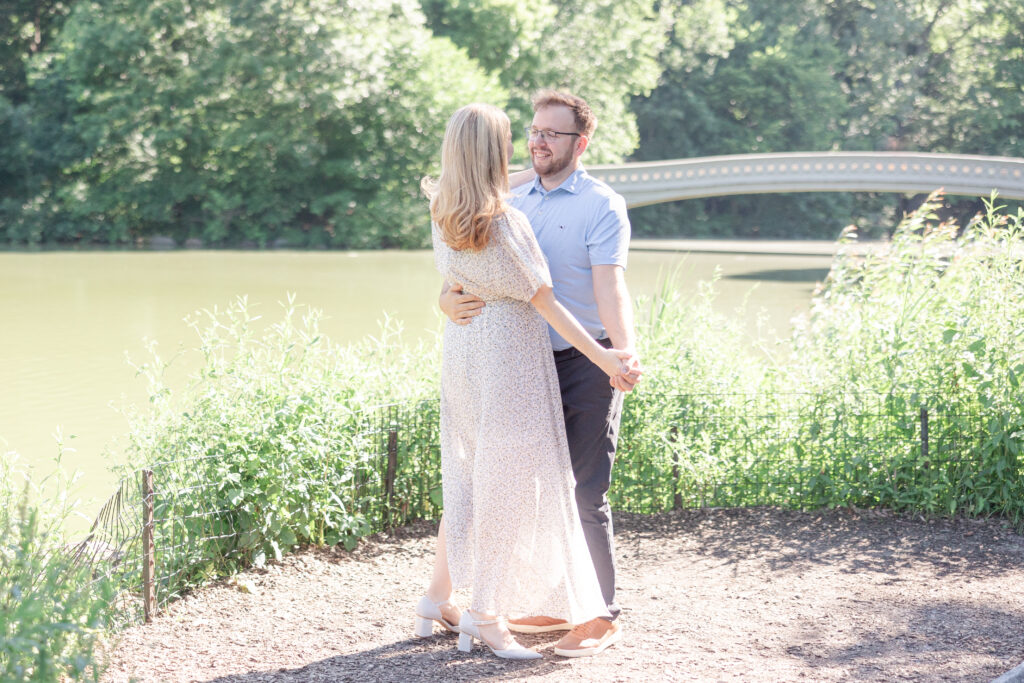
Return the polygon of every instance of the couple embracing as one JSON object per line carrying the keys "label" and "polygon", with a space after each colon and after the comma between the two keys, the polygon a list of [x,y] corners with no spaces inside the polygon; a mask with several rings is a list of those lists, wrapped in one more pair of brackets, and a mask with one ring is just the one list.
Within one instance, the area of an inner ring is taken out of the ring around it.
{"label": "couple embracing", "polygon": [[[564,93],[544,90],[534,97],[534,118],[527,134],[533,170],[507,174],[512,145],[509,118],[495,106],[466,105],[450,118],[443,141],[440,177],[422,184],[430,200],[435,261],[445,280],[439,302],[449,319],[444,330],[441,393],[441,437],[444,514],[439,530],[432,582],[417,607],[416,635],[430,636],[434,623],[459,634],[459,650],[468,651],[476,638],[501,658],[536,659],[542,654],[519,645],[510,631],[530,633],[566,631],[554,648],[556,654],[572,657],[596,654],[620,639],[611,516],[607,498],[624,394],[632,389],[642,373],[635,352],[631,303],[623,276],[630,232],[624,199],[584,171],[579,162],[596,128],[596,117],[583,99]],[[462,611],[450,600],[454,589],[471,593],[469,608]]]}

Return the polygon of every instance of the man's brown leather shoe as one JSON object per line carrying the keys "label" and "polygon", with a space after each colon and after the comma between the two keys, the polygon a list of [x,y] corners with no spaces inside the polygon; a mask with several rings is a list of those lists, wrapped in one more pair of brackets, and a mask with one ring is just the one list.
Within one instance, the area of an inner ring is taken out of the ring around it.
{"label": "man's brown leather shoe", "polygon": [[561,638],[554,648],[554,653],[566,657],[583,657],[597,654],[621,639],[621,629],[613,622],[600,618],[596,618],[585,623],[574,626],[570,632]]}
{"label": "man's brown leather shoe", "polygon": [[508,620],[508,626],[511,631],[523,633],[542,633],[560,630],[569,630],[573,626],[566,621],[545,616],[530,616],[518,619],[512,619]]}

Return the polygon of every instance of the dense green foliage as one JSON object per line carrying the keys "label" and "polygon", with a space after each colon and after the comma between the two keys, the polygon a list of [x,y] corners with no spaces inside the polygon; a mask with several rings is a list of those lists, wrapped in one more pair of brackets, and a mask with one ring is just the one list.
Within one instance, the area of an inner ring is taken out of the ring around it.
{"label": "dense green foliage", "polygon": [[126,243],[151,234],[199,238],[210,244],[286,241],[292,245],[408,246],[422,243],[418,178],[434,157],[446,114],[467,99],[502,100],[502,90],[446,40],[430,37],[415,3],[352,2],[340,4],[313,0],[291,3],[253,1],[239,3],[115,0],[76,3],[53,47],[35,60],[30,101],[19,109],[39,117],[31,133],[51,133],[24,147],[31,155],[22,205],[15,196],[7,200],[8,239],[26,242],[81,240]]}
{"label": "dense green foliage", "polygon": [[667,17],[655,12],[650,0],[528,0],[524,3],[507,0],[424,0],[423,5],[435,34],[448,36],[501,82],[511,95],[507,107],[513,122],[513,130],[518,133],[531,121],[532,113],[529,97],[535,90],[546,87],[562,87],[585,97],[598,114],[600,131],[586,155],[591,163],[617,162],[636,148],[638,141],[635,120],[629,109],[629,95],[648,93],[655,86],[661,67],[656,59],[663,48]]}
{"label": "dense green foliage", "polygon": [[[851,232],[824,285],[815,296],[811,314],[775,352],[760,343],[758,357],[743,354],[740,330],[712,312],[706,301],[679,312],[666,296],[657,302],[642,334],[646,364],[655,371],[630,400],[623,429],[627,462],[617,472],[649,487],[646,496],[624,495],[623,502],[641,508],[673,505],[672,494],[679,494],[681,505],[837,505],[882,506],[944,514],[1003,515],[1024,524],[1024,408],[1019,399],[1024,366],[1024,317],[1017,303],[1024,294],[1024,212],[1010,215],[993,209],[964,228],[935,217],[936,197],[899,225],[887,250],[861,256]],[[922,428],[920,409],[928,411],[930,426]]]}
{"label": "dense green foliage", "polygon": [[[157,487],[157,539],[180,539],[157,549],[169,580],[160,589],[164,598],[195,582],[233,567],[276,558],[296,544],[352,544],[386,522],[433,515],[436,506],[391,507],[385,491],[381,455],[387,445],[388,415],[375,408],[388,403],[409,404],[401,410],[403,425],[418,419],[425,433],[404,433],[402,465],[394,500],[430,501],[430,479],[438,479],[437,448],[431,445],[422,453],[404,452],[434,442],[428,433],[436,431],[436,404],[417,410],[418,399],[434,396],[436,364],[428,361],[435,351],[423,345],[411,348],[402,344],[400,330],[392,323],[384,323],[380,336],[351,347],[338,348],[318,332],[319,313],[286,304],[283,319],[265,328],[244,299],[223,310],[205,311],[190,322],[201,341],[182,362],[198,361],[199,368],[181,394],[173,394],[161,381],[166,366],[156,354],[138,369],[150,383],[152,410],[131,416],[130,463],[151,463]],[[416,496],[402,486],[419,489]]]}
{"label": "dense green foliage", "polygon": [[[610,134],[595,150],[595,158],[617,159],[635,147],[637,137],[627,98],[653,88],[659,70],[655,60],[664,30],[649,1],[553,4],[531,8],[515,47],[529,58],[495,61],[490,39],[502,34],[502,25],[480,19],[507,15],[512,24],[519,11],[513,3],[463,12],[453,31],[433,33],[415,0],[292,1],[79,0],[50,8],[52,29],[45,46],[19,37],[33,33],[35,17],[27,10],[1,25],[5,56],[19,67],[0,92],[0,237],[14,243],[96,242],[128,245],[158,234],[213,245],[232,244],[365,247],[424,246],[429,231],[418,179],[436,167],[444,124],[451,111],[468,101],[483,100],[505,107],[515,87],[511,111],[518,131],[529,119],[526,98],[538,84],[578,85],[600,105]],[[605,58],[600,67],[546,46],[569,40],[600,39]],[[483,47],[463,46],[474,27],[492,31]],[[611,69],[615,78],[594,78],[599,69]]]}
{"label": "dense green foliage", "polygon": [[110,624],[113,612],[111,585],[103,580],[94,580],[89,566],[76,563],[73,551],[63,544],[61,526],[71,508],[68,503],[66,482],[56,481],[54,487],[35,487],[9,454],[0,454],[0,681],[54,682],[68,680],[98,680],[100,672],[93,662],[98,638]]}
{"label": "dense green foliage", "polygon": [[[1016,0],[879,0],[784,0],[772,3],[731,0],[353,0],[336,4],[318,0],[68,0],[31,3],[9,0],[0,14],[0,241],[16,244],[106,243],[131,245],[156,235],[217,245],[271,245],[357,247],[424,246],[427,236],[425,207],[417,192],[419,177],[435,170],[444,122],[453,108],[475,99],[506,107],[517,134],[530,119],[530,93],[545,85],[572,89],[590,99],[601,121],[587,158],[591,163],[758,152],[850,150],[912,150],[1023,156],[1024,145],[1024,7]],[[638,234],[833,237],[851,221],[876,234],[888,230],[919,198],[825,193],[711,198],[638,209],[632,217]],[[946,211],[963,219],[981,208],[978,201],[956,199]]]}
{"label": "dense green foliage", "polygon": [[[953,222],[940,222],[934,213],[938,202],[933,197],[898,227],[887,255],[859,257],[846,250],[837,257],[824,290],[816,297],[809,323],[795,332],[787,382],[824,396],[875,394],[885,397],[885,410],[908,413],[921,404],[948,416],[949,428],[975,440],[969,463],[952,462],[931,490],[903,494],[899,500],[879,499],[881,505],[906,505],[951,513],[960,509],[976,514],[1011,511],[1015,519],[1021,520],[1024,485],[1019,476],[1023,467],[1024,407],[1020,400],[1020,385],[1024,375],[1024,316],[1016,303],[1024,293],[1024,213],[1001,214],[990,203],[987,214],[962,229]],[[936,464],[925,458],[907,466],[935,470]],[[983,416],[981,424],[971,422],[971,416]]]}

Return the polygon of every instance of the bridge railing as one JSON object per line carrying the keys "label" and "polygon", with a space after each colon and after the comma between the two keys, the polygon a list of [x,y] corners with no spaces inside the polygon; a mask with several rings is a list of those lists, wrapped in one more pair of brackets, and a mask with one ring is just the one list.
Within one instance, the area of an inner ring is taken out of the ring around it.
{"label": "bridge railing", "polygon": [[995,190],[1002,198],[1024,200],[1024,158],[945,154],[890,152],[797,152],[793,153],[735,155],[664,161],[587,166],[588,172],[607,183],[625,198],[629,208],[670,201],[722,195],[803,192],[854,192],[858,191],[928,193],[941,188],[948,194],[988,197]]}

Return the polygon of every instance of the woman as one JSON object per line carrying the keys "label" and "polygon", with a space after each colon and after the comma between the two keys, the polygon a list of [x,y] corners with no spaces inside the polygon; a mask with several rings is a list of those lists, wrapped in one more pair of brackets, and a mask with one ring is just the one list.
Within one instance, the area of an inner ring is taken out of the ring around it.
{"label": "woman", "polygon": [[[486,643],[499,657],[523,659],[541,656],[515,642],[503,618],[543,613],[576,624],[607,614],[574,502],[573,479],[547,323],[610,376],[626,373],[629,354],[600,346],[553,296],[547,265],[525,216],[505,203],[508,192],[508,160],[512,150],[509,120],[498,108],[477,103],[458,110],[449,121],[442,146],[442,169],[438,181],[424,180],[423,187],[431,201],[435,263],[447,282],[457,282],[488,304],[469,327],[446,323],[442,369],[441,422],[442,472],[445,507],[432,586],[418,607],[417,635],[429,635],[432,620],[460,633],[459,650],[469,651],[474,637]],[[472,588],[471,606],[454,624],[457,611],[446,599],[451,588]]]}

